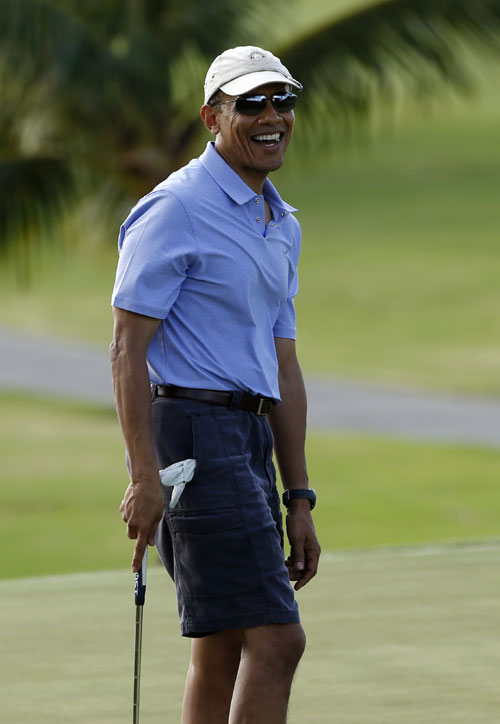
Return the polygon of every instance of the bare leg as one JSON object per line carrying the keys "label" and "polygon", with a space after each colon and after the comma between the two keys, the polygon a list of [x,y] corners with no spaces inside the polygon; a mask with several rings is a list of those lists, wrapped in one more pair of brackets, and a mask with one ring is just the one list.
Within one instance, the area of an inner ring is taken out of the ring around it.
{"label": "bare leg", "polygon": [[272,624],[244,630],[242,655],[229,715],[229,724],[285,724],[292,680],[305,646],[305,636],[301,624]]}
{"label": "bare leg", "polygon": [[187,677],[183,703],[182,724],[223,724],[228,722],[231,699],[240,661],[242,642],[242,631],[238,629],[221,632],[198,639],[193,639],[192,644],[191,660]]}

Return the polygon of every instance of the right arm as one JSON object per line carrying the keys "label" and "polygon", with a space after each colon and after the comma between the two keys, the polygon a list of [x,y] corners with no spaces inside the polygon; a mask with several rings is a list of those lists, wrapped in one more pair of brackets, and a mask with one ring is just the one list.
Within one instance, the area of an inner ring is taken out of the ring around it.
{"label": "right arm", "polygon": [[112,377],[116,408],[127,450],[130,466],[130,482],[120,507],[122,517],[127,526],[127,536],[136,541],[132,563],[134,573],[139,570],[146,547],[154,544],[154,534],[163,514],[164,501],[151,431],[151,396],[150,383],[146,360],[147,350],[161,320],[114,307],[114,335],[110,350]]}

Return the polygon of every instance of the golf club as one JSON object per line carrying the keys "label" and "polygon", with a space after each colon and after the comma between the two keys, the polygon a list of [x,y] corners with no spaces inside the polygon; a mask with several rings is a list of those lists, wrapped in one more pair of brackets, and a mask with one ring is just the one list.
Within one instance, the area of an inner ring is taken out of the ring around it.
{"label": "golf club", "polygon": [[139,724],[140,688],[141,664],[142,642],[143,612],[143,608],[145,600],[147,572],[147,566],[148,548],[146,547],[141,567],[135,575],[135,582],[134,591],[136,610],[135,633],[134,673],[133,712],[133,724]]}

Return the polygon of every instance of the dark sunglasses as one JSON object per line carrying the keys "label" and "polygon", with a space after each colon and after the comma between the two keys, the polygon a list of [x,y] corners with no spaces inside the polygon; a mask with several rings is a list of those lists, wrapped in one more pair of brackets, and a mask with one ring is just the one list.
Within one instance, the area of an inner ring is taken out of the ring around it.
{"label": "dark sunglasses", "polygon": [[266,107],[269,100],[272,104],[274,109],[279,113],[285,113],[294,109],[297,99],[297,95],[293,93],[288,92],[281,94],[275,94],[270,97],[265,95],[243,96],[237,98],[233,100],[221,101],[217,105],[225,103],[234,103],[237,112],[244,115],[259,115]]}

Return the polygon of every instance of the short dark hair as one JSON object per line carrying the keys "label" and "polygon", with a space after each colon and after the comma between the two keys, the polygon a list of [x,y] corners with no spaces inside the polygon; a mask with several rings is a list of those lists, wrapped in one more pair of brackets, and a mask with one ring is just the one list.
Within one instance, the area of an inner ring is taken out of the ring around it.
{"label": "short dark hair", "polygon": [[209,98],[208,103],[211,106],[218,105],[222,99],[223,95],[223,91],[219,89]]}

